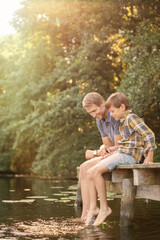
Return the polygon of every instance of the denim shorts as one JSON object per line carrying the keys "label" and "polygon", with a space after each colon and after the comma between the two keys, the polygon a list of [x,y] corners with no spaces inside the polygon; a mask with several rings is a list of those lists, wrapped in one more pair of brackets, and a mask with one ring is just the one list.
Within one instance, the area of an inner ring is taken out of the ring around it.
{"label": "denim shorts", "polygon": [[111,171],[118,165],[124,165],[135,164],[138,162],[135,159],[135,158],[128,154],[116,152],[114,153],[106,158],[100,161],[99,164],[103,164],[107,167],[105,168],[108,168],[110,172]]}

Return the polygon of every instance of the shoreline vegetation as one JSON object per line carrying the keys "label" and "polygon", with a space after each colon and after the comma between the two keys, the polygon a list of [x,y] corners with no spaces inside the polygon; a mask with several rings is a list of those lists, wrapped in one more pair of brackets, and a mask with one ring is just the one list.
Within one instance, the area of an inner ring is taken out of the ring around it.
{"label": "shoreline vegetation", "polygon": [[[106,100],[114,91],[120,91],[126,94],[129,100],[132,111],[143,119],[156,135],[156,142],[160,144],[160,46],[159,42],[160,36],[160,7],[159,0],[146,1],[142,0],[124,1],[94,0],[62,0],[33,0],[24,0],[21,4],[21,8],[16,11],[11,23],[15,29],[15,33],[1,37],[0,42],[0,123],[0,172],[9,173],[27,173],[31,172],[40,176],[62,176],[71,178],[76,176],[76,169],[84,160],[86,149],[98,149],[102,142],[94,120],[82,108],[82,99],[89,92],[99,92]],[[160,145],[155,152],[155,162],[160,161]]]}
{"label": "shoreline vegetation", "polygon": [[0,177],[11,177],[11,178],[13,177],[18,178],[22,177],[23,179],[23,177],[28,178],[37,178],[51,180],[58,180],[62,181],[73,180],[77,181],[77,177],[72,177],[56,176],[52,176],[46,175],[44,176],[43,174],[43,176],[35,174],[29,174],[23,173],[25,174],[17,173],[8,173],[0,172]]}

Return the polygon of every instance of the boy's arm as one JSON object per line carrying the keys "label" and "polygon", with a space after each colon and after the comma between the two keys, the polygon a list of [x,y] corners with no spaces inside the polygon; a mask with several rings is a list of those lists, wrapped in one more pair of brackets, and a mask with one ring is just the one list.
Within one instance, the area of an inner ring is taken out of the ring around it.
{"label": "boy's arm", "polygon": [[113,146],[113,144],[109,137],[105,136],[107,137],[102,137],[102,140],[104,147],[100,147],[100,149],[98,150],[86,150],[86,151],[85,155],[86,159],[90,159],[96,157],[105,155],[107,153],[106,150],[105,146],[109,147],[112,146]]}
{"label": "boy's arm", "polygon": [[102,137],[102,139],[103,145],[107,146],[110,147],[108,146],[113,146],[113,144],[109,137],[107,135],[106,137]]}
{"label": "boy's arm", "polygon": [[149,150],[147,157],[145,159],[143,164],[146,164],[153,163],[153,160],[154,152],[152,149],[150,152]]}
{"label": "boy's arm", "polygon": [[108,148],[106,147],[112,147],[113,145],[113,144],[109,137],[102,137],[103,147],[98,150],[98,156],[103,156],[107,153],[106,149]]}
{"label": "boy's arm", "polygon": [[115,146],[114,144],[114,146],[106,147],[106,152],[109,153],[116,151],[117,149],[118,143],[119,145],[119,140],[121,140],[121,136],[119,135],[114,135]]}
{"label": "boy's arm", "polygon": [[111,140],[107,137],[103,138],[102,139],[104,147],[102,149],[101,147],[99,151],[98,149],[98,156],[103,156],[116,150],[117,150],[118,141],[122,138],[121,137],[120,135],[114,135],[114,140],[115,144],[113,147],[113,144]]}
{"label": "boy's arm", "polygon": [[147,155],[146,160],[147,163],[149,158],[151,161],[151,158],[153,162],[153,152],[156,148],[155,140],[155,136],[152,130],[146,125],[142,119],[137,116],[133,114],[130,119],[131,120],[129,124],[130,124],[130,126],[134,128],[142,137],[144,142],[144,153],[148,154]]}
{"label": "boy's arm", "polygon": [[121,140],[121,136],[119,135],[114,135],[115,146],[117,146],[119,144],[119,140]]}

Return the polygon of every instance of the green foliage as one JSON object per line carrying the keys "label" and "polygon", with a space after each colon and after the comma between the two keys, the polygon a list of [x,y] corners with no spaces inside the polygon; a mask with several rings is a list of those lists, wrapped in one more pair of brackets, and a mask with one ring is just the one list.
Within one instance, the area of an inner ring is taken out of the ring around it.
{"label": "green foliage", "polygon": [[1,130],[0,135],[1,135],[0,150],[0,172],[11,172],[10,165],[11,162],[10,159],[13,154],[13,152],[12,151],[8,151],[10,150],[10,146],[12,142],[11,139],[10,139],[8,134]]}
{"label": "green foliage", "polygon": [[160,140],[159,142],[157,138],[157,148],[154,153],[154,162],[160,162],[160,142],[159,144]]}
{"label": "green foliage", "polygon": [[142,23],[137,27],[134,35],[129,33],[125,36],[130,43],[130,48],[126,52],[122,60],[125,62],[126,71],[121,82],[120,90],[128,94],[132,110],[139,115],[144,118],[146,122],[155,132],[158,138],[160,131],[159,133],[160,107],[160,70],[160,47],[159,43],[160,35],[159,29],[152,22],[147,20]]}
{"label": "green foliage", "polygon": [[[85,94],[91,91],[97,91],[106,98],[120,86],[121,90],[128,94],[133,110],[146,120],[159,137],[159,89],[160,85],[159,78],[159,18],[159,6],[157,1],[75,1],[25,0],[21,9],[17,11],[13,20],[13,24],[17,31],[17,34],[6,36],[0,39],[0,112],[1,116],[0,123],[1,142],[0,147],[0,171],[27,172],[34,172],[40,174],[75,176],[76,168],[84,159],[85,150],[98,148],[101,144],[101,138],[94,121],[84,110],[81,103]],[[121,59],[122,52],[126,54]]]}
{"label": "green foliage", "polygon": [[[82,162],[86,145],[89,145],[88,142],[91,138],[92,134],[88,140],[86,137],[86,133],[90,135],[91,129],[91,125],[88,126],[88,123],[81,105],[82,97],[78,92],[78,89],[74,88],[74,92],[68,89],[62,92],[53,95],[50,93],[47,94],[47,99],[44,101],[40,100],[33,103],[35,111],[28,115],[26,119],[18,125],[16,130],[17,134],[14,149],[23,149],[23,145],[25,144],[25,149],[28,149],[27,146],[31,146],[34,148],[29,151],[32,152],[36,151],[36,156],[31,156],[35,158],[32,167],[32,171],[41,174],[49,174],[54,175],[58,174],[69,175],[74,175],[77,164],[77,162]],[[23,159],[23,152],[19,152],[18,159]],[[17,159],[14,163],[14,168],[18,169],[18,162]],[[94,138],[90,142],[91,146],[96,146]],[[95,127],[95,137],[99,138],[99,143],[101,138],[97,136],[97,130]],[[27,154],[27,159],[30,159]]]}

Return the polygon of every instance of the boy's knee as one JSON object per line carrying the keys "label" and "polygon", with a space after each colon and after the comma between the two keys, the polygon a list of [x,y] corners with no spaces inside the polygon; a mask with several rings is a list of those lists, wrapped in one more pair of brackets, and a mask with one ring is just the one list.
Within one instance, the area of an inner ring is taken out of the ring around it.
{"label": "boy's knee", "polygon": [[86,171],[86,175],[88,179],[92,179],[93,175],[93,169],[91,168]]}
{"label": "boy's knee", "polygon": [[87,172],[87,177],[91,179],[93,179],[97,177],[98,173],[97,168],[93,167],[92,167],[88,169]]}
{"label": "boy's knee", "polygon": [[100,165],[92,168],[92,172],[91,173],[93,178],[97,178],[99,176],[103,174],[103,172],[100,167]]}
{"label": "boy's knee", "polygon": [[93,175],[94,178],[98,176],[99,175],[100,175],[99,169],[98,168],[94,168]]}

